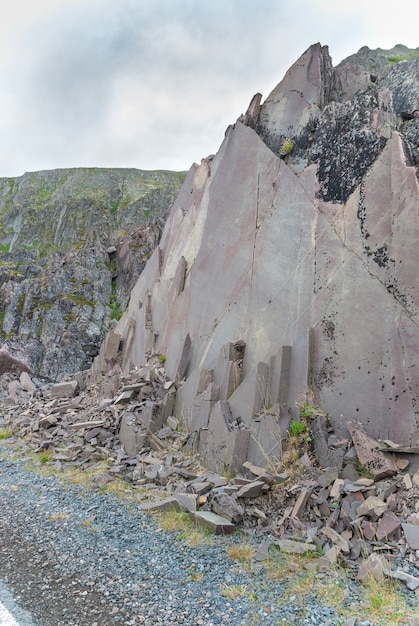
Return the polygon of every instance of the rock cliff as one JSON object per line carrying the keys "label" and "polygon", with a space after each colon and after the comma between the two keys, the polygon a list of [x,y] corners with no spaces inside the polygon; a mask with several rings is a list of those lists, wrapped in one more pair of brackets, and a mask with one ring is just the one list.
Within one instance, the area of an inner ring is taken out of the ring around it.
{"label": "rock cliff", "polygon": [[46,171],[27,173],[20,177],[0,179],[0,375],[15,365],[36,375],[56,380],[63,376],[89,367],[113,319],[119,318],[126,304],[131,290],[158,241],[167,213],[177,194],[185,177],[182,173],[160,171],[148,172],[133,169],[117,170],[92,168]]}
{"label": "rock cliff", "polygon": [[132,291],[127,310],[113,331],[113,345],[121,347],[119,356],[104,344],[89,373],[93,379],[114,371],[120,361],[125,372],[158,354],[176,388],[173,413],[193,435],[193,448],[213,470],[234,469],[247,460],[260,466],[279,459],[291,418],[298,416],[297,404],[307,401],[322,408],[334,427],[336,448],[343,456],[349,421],[360,422],[372,436],[412,446],[419,438],[417,356],[419,351],[418,238],[419,51],[398,46],[390,51],[364,49],[334,69],[328,48],[315,43],[302,55],[263,103],[259,93],[251,101],[248,111],[229,128],[218,152],[191,169],[172,208],[160,242]]}

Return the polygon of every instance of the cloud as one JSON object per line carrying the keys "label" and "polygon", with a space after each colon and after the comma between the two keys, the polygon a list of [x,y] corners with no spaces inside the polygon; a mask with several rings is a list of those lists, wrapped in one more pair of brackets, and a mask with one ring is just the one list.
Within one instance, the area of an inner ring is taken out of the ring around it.
{"label": "cloud", "polygon": [[[204,3],[192,0],[64,0],[59,5],[51,0],[39,0],[37,12],[28,0],[16,0],[0,30],[9,33],[3,42],[0,70],[0,131],[3,138],[0,148],[0,175],[20,175],[24,170],[72,166],[129,166],[150,169],[161,167],[182,169],[217,149],[223,138],[225,128],[245,110],[253,94],[260,90],[266,97],[288,68],[309,45],[318,41],[328,45],[335,63],[373,41],[380,29],[379,16],[368,13],[367,3],[355,0],[344,7],[329,0],[298,0],[294,3],[284,0],[214,0]],[[410,41],[394,35],[400,42],[412,45]]]}

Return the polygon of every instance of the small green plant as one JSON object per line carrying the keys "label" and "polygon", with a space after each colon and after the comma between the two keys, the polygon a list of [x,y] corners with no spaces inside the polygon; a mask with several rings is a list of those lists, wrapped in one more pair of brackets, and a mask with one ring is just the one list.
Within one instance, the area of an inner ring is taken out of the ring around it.
{"label": "small green plant", "polygon": [[166,356],[164,354],[160,354],[159,356],[159,360],[162,365],[164,365],[164,364],[166,360]]}
{"label": "small green plant", "polygon": [[305,419],[307,419],[311,417],[315,411],[319,409],[314,405],[307,402],[305,402],[299,405],[299,412],[300,418]]}
{"label": "small green plant", "polygon": [[279,155],[280,157],[284,157],[288,155],[292,152],[294,145],[292,141],[286,138],[283,142],[279,151]]}
{"label": "small green plant", "polygon": [[10,245],[8,244],[0,244],[0,253],[8,253],[10,248]]}
{"label": "small green plant", "polygon": [[120,205],[120,199],[119,199],[110,203],[109,208],[110,208],[110,212],[115,215],[117,212]]}
{"label": "small green plant", "polygon": [[365,478],[369,478],[369,479],[373,478],[373,477],[370,471],[362,465],[358,459],[356,459],[355,462],[355,468],[358,473]]}
{"label": "small green plant", "polygon": [[117,261],[114,259],[106,263],[106,265],[108,269],[111,273],[113,273],[117,272]]}
{"label": "small green plant", "polygon": [[49,450],[44,450],[38,453],[38,459],[41,464],[45,464],[53,459],[54,454],[53,450],[47,449]]}
{"label": "small green plant", "polygon": [[289,425],[289,433],[291,437],[297,437],[304,433],[306,430],[306,425],[304,422],[298,421],[291,421]]}
{"label": "small green plant", "polygon": [[122,317],[123,313],[122,307],[121,303],[116,300],[116,298],[115,294],[111,294],[110,299],[109,307],[111,312],[110,316],[112,320],[117,320],[117,321]]}
{"label": "small green plant", "polygon": [[7,428],[0,428],[0,440],[6,439],[12,437],[13,435],[11,429]]}

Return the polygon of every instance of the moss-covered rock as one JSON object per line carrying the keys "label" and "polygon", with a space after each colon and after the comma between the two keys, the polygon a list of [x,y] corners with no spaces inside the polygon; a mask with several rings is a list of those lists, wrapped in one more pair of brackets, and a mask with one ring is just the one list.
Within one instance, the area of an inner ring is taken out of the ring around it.
{"label": "moss-covered rock", "polygon": [[185,173],[162,171],[147,172],[133,169],[109,169],[83,168],[26,173],[21,178],[0,178],[0,347],[6,347],[10,354],[24,354],[28,368],[35,374],[54,379],[88,367],[113,319],[121,316],[133,285],[158,242],[167,214],[185,178]]}

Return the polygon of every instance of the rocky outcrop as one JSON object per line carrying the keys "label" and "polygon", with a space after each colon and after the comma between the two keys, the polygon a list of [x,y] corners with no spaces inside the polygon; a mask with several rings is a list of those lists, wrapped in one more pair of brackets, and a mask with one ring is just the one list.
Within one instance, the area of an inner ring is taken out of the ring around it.
{"label": "rocky outcrop", "polygon": [[136,170],[91,169],[56,170],[28,173],[17,179],[0,179],[0,372],[9,371],[11,367],[27,370],[38,376],[58,381],[64,375],[88,368],[111,324],[120,317],[127,303],[129,295],[147,260],[158,243],[167,213],[184,179],[184,174],[173,172],[147,172]]}
{"label": "rocky outcrop", "polygon": [[[307,50],[263,103],[257,94],[246,113],[229,130],[217,154],[192,167],[173,206],[161,240],[131,293],[128,309],[114,330],[121,337],[122,369],[142,364],[152,355],[162,355],[167,375],[177,386],[174,414],[194,436],[194,448],[214,471],[241,466],[246,460],[261,466],[280,460],[290,420],[298,414],[297,404],[308,400],[322,407],[339,437],[348,437],[347,421],[361,422],[372,437],[390,439],[399,444],[414,446],[419,436],[417,405],[419,379],[414,365],[419,346],[417,269],[418,189],[414,138],[419,120],[402,114],[418,108],[419,79],[417,59],[394,63],[392,59],[365,84],[362,75],[372,72],[369,64],[354,70],[361,78],[352,92],[344,84],[350,73],[345,64],[333,69],[327,48],[316,44]],[[92,369],[92,378],[112,369],[114,361],[105,359],[102,350]]]}

